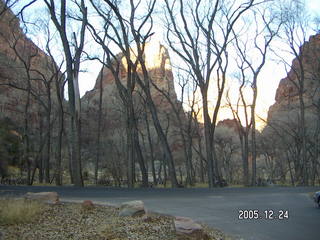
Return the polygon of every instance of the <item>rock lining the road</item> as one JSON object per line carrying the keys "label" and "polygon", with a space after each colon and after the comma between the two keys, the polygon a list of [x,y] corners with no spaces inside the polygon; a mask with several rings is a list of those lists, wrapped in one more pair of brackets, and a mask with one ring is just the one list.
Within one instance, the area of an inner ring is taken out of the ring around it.
{"label": "rock lining the road", "polygon": [[178,240],[208,240],[210,239],[207,233],[206,233],[201,225],[195,222],[190,218],[176,216],[174,220],[174,224],[177,237]]}
{"label": "rock lining the road", "polygon": [[17,240],[17,239],[32,240],[36,239],[41,240],[71,239],[78,240],[100,240],[111,239],[124,240],[128,239],[135,240],[174,240],[176,239],[172,224],[172,219],[168,217],[152,215],[149,221],[145,221],[140,217],[119,217],[119,209],[114,207],[98,205],[94,204],[94,208],[84,208],[82,203],[62,203],[58,204],[46,204],[41,214],[35,218],[24,224],[8,225],[0,225],[0,232],[5,240]]}
{"label": "rock lining the road", "polygon": [[122,203],[119,207],[94,204],[92,200],[85,200],[81,203],[59,202],[59,194],[52,192],[42,192],[38,193],[28,193],[23,197],[26,199],[40,201],[48,203],[40,216],[35,219],[31,219],[27,224],[22,224],[6,226],[0,226],[0,239],[4,238],[9,240],[22,239],[29,240],[40,239],[90,239],[94,240],[111,239],[116,239],[123,240],[127,239],[138,240],[203,240],[229,239],[222,232],[204,227],[189,218],[177,217],[146,211],[143,202],[139,200]]}
{"label": "rock lining the road", "polygon": [[142,216],[146,213],[146,211],[144,207],[144,203],[140,200],[134,200],[136,201],[131,201],[122,203],[120,206],[120,211],[119,216],[122,217],[129,216],[133,217]]}

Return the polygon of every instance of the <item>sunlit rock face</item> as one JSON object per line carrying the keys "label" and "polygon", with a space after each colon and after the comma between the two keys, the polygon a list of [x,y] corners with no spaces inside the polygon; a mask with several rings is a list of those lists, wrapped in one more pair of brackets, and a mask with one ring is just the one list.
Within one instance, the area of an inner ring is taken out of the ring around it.
{"label": "sunlit rock face", "polygon": [[[31,40],[27,38],[20,27],[19,19],[14,15],[10,9],[3,12],[4,5],[3,1],[0,1],[0,28],[0,98],[0,117],[8,117],[16,122],[18,126],[22,126],[24,117],[25,105],[27,97],[26,91],[20,89],[27,89],[28,85],[28,79],[31,79],[31,85],[32,93],[38,96],[42,101],[46,101],[47,95],[43,84],[40,79],[44,77],[48,79],[52,76],[51,70],[54,64],[45,53],[38,48]],[[41,112],[41,108],[38,101],[32,96],[30,99],[30,105],[28,118],[30,123],[31,122],[35,123],[39,118],[39,112]],[[11,84],[11,87],[4,85],[2,84]],[[55,98],[54,93],[52,98]]]}
{"label": "sunlit rock face", "polygon": [[[164,111],[168,114],[172,114],[172,108],[167,100],[159,90],[160,88],[165,94],[169,95],[173,103],[179,104],[174,88],[173,75],[171,67],[170,58],[167,49],[159,43],[151,43],[146,45],[145,50],[145,56],[148,73],[151,80],[157,87],[156,89],[150,82],[150,89],[153,100],[160,113]],[[94,88],[90,91],[86,92],[82,99],[82,107],[84,112],[93,107],[97,110],[99,100],[100,84],[102,80],[103,101],[102,99],[103,107],[109,110],[114,110],[114,108],[123,108],[114,77],[110,69],[103,67],[98,76]],[[134,92],[133,94],[136,107],[141,108],[143,104],[138,105],[145,97],[143,92],[140,88],[138,83],[136,81]],[[127,87],[127,68],[125,64],[126,62],[124,58],[119,56],[121,59],[121,63],[119,73],[120,79],[123,86]],[[117,119],[115,124],[119,123],[120,125],[119,119],[116,113],[112,114],[109,114],[109,118],[114,116]],[[138,110],[137,114],[139,114]]]}
{"label": "sunlit rock face", "polygon": [[318,34],[310,37],[309,41],[304,43],[301,47],[300,56],[302,67],[301,69],[298,59],[293,60],[290,71],[288,72],[287,77],[281,80],[277,89],[275,99],[276,103],[269,108],[268,117],[268,122],[270,123],[280,121],[284,121],[297,122],[299,117],[299,81],[304,77],[303,83],[304,85],[303,98],[305,106],[307,120],[315,117],[317,106],[319,107],[320,91],[320,34]]}
{"label": "sunlit rock face", "polygon": [[[165,47],[158,42],[152,42],[145,45],[145,60],[147,69],[153,83],[159,88],[169,94],[172,98],[176,100],[177,98],[174,88],[173,77],[170,59],[168,51]],[[100,73],[95,84],[94,89],[88,92],[87,93],[85,98],[89,96],[94,92],[99,89],[101,78],[103,88],[106,88],[107,85],[115,85],[115,81],[112,72],[108,68],[104,67]],[[127,66],[125,58],[120,56],[117,57],[121,58],[121,64],[119,73],[122,84],[126,87],[127,75]],[[151,85],[151,92],[153,97],[155,101],[159,100],[160,96],[163,96],[159,91]],[[136,84],[136,92],[139,89],[138,84]],[[135,55],[133,52],[132,57],[133,59]]]}
{"label": "sunlit rock face", "polygon": [[[316,86],[319,81],[320,71],[320,34],[310,37],[309,41],[304,43],[304,44],[301,48],[301,59],[303,67],[305,81],[304,82],[306,91],[308,91],[304,93],[310,97],[310,91]],[[299,84],[298,76],[301,76],[300,72],[301,72],[298,59],[294,59],[292,63],[291,69],[288,74],[286,78],[282,79],[279,84],[276,94],[275,99],[277,103],[285,101],[292,100],[296,97],[298,97],[298,89],[295,84]]]}
{"label": "sunlit rock face", "polygon": [[[103,141],[108,145],[114,145],[118,146],[125,145],[126,139],[126,115],[124,105],[119,95],[113,74],[108,68],[104,67],[97,78],[94,88],[83,96],[81,100],[82,112],[83,134],[85,141],[89,142],[97,136],[98,111],[99,107],[100,85],[102,80],[102,130],[101,130]],[[145,55],[146,65],[150,79],[156,86],[170,96],[170,99],[177,108],[181,104],[177,99],[176,93],[174,89],[173,75],[168,50],[158,42],[153,42],[145,45]],[[181,142],[178,129],[179,124],[174,114],[171,106],[169,102],[159,90],[157,90],[150,82],[150,91],[158,112],[161,125],[168,136],[169,142],[176,161],[182,158]],[[150,133],[155,149],[157,159],[163,158],[159,141],[153,125],[153,121],[147,105],[144,103],[145,95],[137,82],[133,94],[134,107],[140,135],[140,142],[144,152],[148,156],[150,149],[147,137],[147,123],[150,127]],[[124,58],[118,55],[121,63],[119,74],[122,83],[126,88],[127,78],[127,71],[126,62]],[[185,116],[183,110],[180,117],[184,120]],[[186,124],[186,119],[182,124]]]}

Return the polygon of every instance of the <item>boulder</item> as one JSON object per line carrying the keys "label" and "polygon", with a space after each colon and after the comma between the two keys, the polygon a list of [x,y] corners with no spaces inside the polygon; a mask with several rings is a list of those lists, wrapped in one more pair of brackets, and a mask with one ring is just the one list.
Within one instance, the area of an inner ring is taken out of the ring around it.
{"label": "boulder", "polygon": [[136,201],[131,201],[122,203],[120,207],[120,211],[119,216],[129,216],[136,217],[143,216],[146,212],[144,207],[144,203],[142,201],[138,200]]}
{"label": "boulder", "polygon": [[82,208],[85,210],[90,210],[94,208],[94,205],[92,201],[90,200],[84,200],[82,203]]}
{"label": "boulder", "polygon": [[36,200],[43,202],[52,204],[56,204],[59,203],[59,196],[57,192],[35,192],[37,193],[31,192],[27,192],[24,197],[25,199]]}
{"label": "boulder", "polygon": [[140,219],[144,222],[149,223],[153,222],[154,218],[150,215],[147,214],[143,215],[144,216]]}
{"label": "boulder", "polygon": [[175,217],[174,222],[177,238],[179,240],[208,240],[209,236],[205,233],[201,225],[193,221],[192,219],[184,217]]}

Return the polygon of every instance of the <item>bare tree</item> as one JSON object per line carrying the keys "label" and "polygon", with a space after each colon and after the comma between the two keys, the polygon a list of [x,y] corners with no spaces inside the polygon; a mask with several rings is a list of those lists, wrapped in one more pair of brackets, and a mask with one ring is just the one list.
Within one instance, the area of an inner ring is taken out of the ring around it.
{"label": "bare tree", "polygon": [[[142,73],[136,72],[136,79],[138,84],[144,93],[146,97],[146,101],[150,111],[153,121],[154,125],[164,152],[165,159],[169,169],[169,173],[171,184],[173,188],[178,187],[178,184],[176,176],[175,164],[166,134],[165,134],[161,125],[159,119],[156,107],[151,95],[151,90],[150,92],[151,84],[151,79],[148,71],[146,65],[144,56],[145,52],[146,43],[152,34],[153,23],[152,16],[156,1],[153,0],[148,3],[148,11],[145,20],[141,22],[137,27],[135,19],[137,15],[134,10],[140,4],[135,5],[133,0],[131,0],[130,3],[131,7],[130,28],[131,33],[133,38],[133,42],[136,46],[137,59],[139,64],[141,68]],[[146,27],[146,31],[145,35],[142,31],[144,26]],[[147,22],[151,26],[145,26]]]}
{"label": "bare tree", "polygon": [[[133,94],[136,83],[134,75],[138,64],[137,59],[133,64],[133,54],[130,47],[128,36],[124,34],[118,34],[116,26],[111,17],[113,12],[112,6],[117,7],[112,1],[108,2],[105,6],[109,7],[107,11],[103,11],[103,9],[98,1],[91,1],[92,5],[104,22],[104,31],[102,36],[95,28],[93,25],[89,24],[90,30],[97,43],[100,44],[106,56],[106,61],[102,61],[103,65],[110,70],[115,80],[119,94],[126,111],[127,137],[127,142],[128,152],[127,156],[128,166],[128,187],[131,188],[134,186],[134,169],[135,159],[137,158],[143,177],[143,185],[148,186],[148,181],[147,174],[140,148],[136,123],[136,116],[134,106]],[[109,46],[110,40],[122,50],[123,55],[117,55]],[[126,71],[126,84],[122,84],[121,73],[122,71]],[[126,64],[123,65],[122,60],[122,56],[126,59]],[[121,26],[124,27],[124,22],[122,22]]]}
{"label": "bare tree", "polygon": [[[102,117],[103,115],[102,110],[102,106],[103,88],[103,78],[102,80],[104,68],[103,67],[100,74],[99,91],[99,98],[98,117],[97,135],[96,144],[96,149],[97,147],[96,153],[96,157],[94,174],[94,181],[97,186],[98,183],[98,176],[99,166],[101,154],[101,139],[102,121]],[[104,62],[105,57],[103,57],[102,60]]]}
{"label": "bare tree", "polygon": [[147,107],[146,103],[145,101],[143,105],[144,107],[144,111],[145,115],[144,118],[146,126],[147,132],[147,136],[149,147],[151,164],[151,168],[153,180],[154,185],[156,185],[158,184],[158,180],[156,175],[155,160],[155,151],[154,149],[156,145],[155,142],[152,137],[151,133],[150,124]]}
{"label": "bare tree", "polygon": [[238,167],[236,162],[234,159],[234,155],[238,152],[239,148],[239,141],[237,138],[237,129],[227,126],[219,126],[218,124],[216,131],[215,142],[216,140],[217,155],[218,155],[221,162],[222,167],[224,171],[225,178],[227,183],[231,183],[231,184],[235,182],[235,174]]}
{"label": "bare tree", "polygon": [[[299,128],[297,123],[295,120],[298,112],[288,111],[285,112],[277,113],[272,119],[267,122],[267,126],[263,132],[264,139],[268,139],[268,141],[263,140],[262,145],[265,147],[262,151],[266,158],[266,166],[268,167],[267,171],[269,175],[269,180],[272,181],[277,177],[276,171],[280,161],[286,162],[287,167],[290,174],[291,182],[293,186],[300,181],[301,174],[300,153]],[[272,150],[268,150],[271,146]],[[273,146],[277,146],[276,148]]]}
{"label": "bare tree", "polygon": [[[240,77],[239,95],[236,106],[234,107],[229,97],[229,91],[227,94],[227,99],[229,107],[232,111],[233,117],[236,121],[237,129],[237,133],[238,133],[241,146],[242,159],[243,173],[243,184],[247,186],[249,185],[249,136],[252,123],[250,120],[249,111],[249,105],[245,96],[244,89],[246,82],[246,78],[243,71]],[[244,115],[244,119],[241,118],[242,113]],[[244,66],[242,64],[241,68]]]}
{"label": "bare tree", "polygon": [[72,163],[73,181],[76,186],[83,186],[82,172],[81,167],[80,142],[80,135],[81,131],[80,126],[80,100],[79,85],[78,81],[80,69],[81,57],[83,52],[87,20],[87,9],[85,5],[85,1],[81,0],[80,3],[74,2],[80,13],[80,16],[74,16],[75,19],[80,22],[80,32],[78,36],[74,31],[72,36],[68,36],[67,23],[69,17],[67,10],[67,0],[61,0],[58,8],[54,0],[44,0],[53,22],[59,34],[62,45],[64,50],[66,65],[67,80],[68,86],[69,106],[71,117],[71,137],[70,137],[72,152]]}
{"label": "bare tree", "polygon": [[308,45],[304,46],[303,45],[307,40],[307,34],[309,22],[309,17],[305,9],[304,3],[299,1],[292,1],[288,2],[284,2],[284,4],[280,6],[281,10],[283,25],[283,34],[282,39],[284,40],[284,44],[287,45],[288,49],[285,53],[290,54],[295,58],[291,66],[291,62],[286,61],[282,55],[277,53],[276,54],[284,65],[288,74],[287,79],[294,91],[290,94],[298,96],[299,104],[298,126],[299,132],[300,146],[299,150],[300,156],[301,171],[300,174],[301,178],[300,180],[302,184],[307,185],[309,182],[309,175],[310,163],[308,155],[306,127],[306,106],[307,108],[306,100],[307,96],[306,91],[306,85],[309,80],[310,82],[310,70],[307,66],[307,61]]}
{"label": "bare tree", "polygon": [[[249,183],[247,178],[249,174],[248,169],[248,155],[249,151],[248,138],[249,131],[251,130],[251,148],[252,164],[251,185],[256,185],[256,160],[257,156],[256,145],[256,104],[258,93],[258,85],[259,75],[265,64],[267,57],[267,53],[273,40],[277,35],[280,29],[281,21],[279,24],[275,16],[266,9],[253,8],[251,12],[252,14],[252,24],[248,22],[248,18],[244,19],[248,23],[248,27],[245,31],[246,35],[244,36],[240,34],[235,38],[235,42],[237,53],[238,53],[237,64],[240,71],[239,75],[241,83],[239,90],[241,102],[245,117],[245,128],[242,128],[243,135],[245,140],[244,155],[245,184]],[[245,87],[250,84],[251,85],[252,95],[252,99],[250,103],[247,103],[243,91]],[[238,112],[237,114],[237,118],[240,124],[241,122]],[[239,106],[237,106],[237,111],[239,111]],[[246,110],[250,107],[250,111]],[[244,41],[241,39],[247,39]]]}
{"label": "bare tree", "polygon": [[[130,142],[135,145],[139,163],[142,167],[142,161],[137,142],[138,138],[137,135],[135,118],[132,97],[132,92],[134,91],[136,83],[139,85],[145,96],[154,124],[156,130],[163,148],[169,168],[172,186],[177,187],[174,163],[170,148],[166,137],[159,121],[157,110],[152,98],[150,91],[150,79],[144,57],[145,44],[152,34],[152,15],[156,1],[151,1],[146,3],[147,11],[143,16],[138,16],[137,10],[140,6],[141,2],[135,4],[134,1],[130,1],[130,11],[129,16],[122,15],[118,5],[111,1],[104,1],[111,10],[114,17],[111,22],[102,11],[97,7],[97,3],[91,2],[99,14],[106,22],[106,27],[110,28],[112,33],[107,32],[107,38],[120,49],[121,56],[116,56],[109,47],[104,44],[104,40],[95,33],[98,41],[102,46],[107,56],[107,60],[110,64],[108,66],[111,70],[116,80],[117,86],[120,91],[120,97],[123,98],[125,106],[127,107],[129,126],[128,138],[129,157],[129,163],[132,167],[129,167],[129,180],[132,176],[133,162],[134,151],[134,147],[130,146]],[[126,66],[127,81],[127,85],[123,87],[119,78],[119,67],[122,60],[122,56],[124,57]],[[112,68],[112,63],[116,66]],[[95,29],[91,28],[92,32]],[[132,134],[129,132],[133,130]]]}
{"label": "bare tree", "polygon": [[0,17],[5,14],[6,11],[14,6],[18,1],[19,0],[13,0],[15,1],[10,0],[6,0],[3,2],[2,0],[0,3]]}
{"label": "bare tree", "polygon": [[[205,142],[206,156],[208,164],[208,177],[209,187],[213,187],[220,177],[214,152],[214,134],[217,117],[220,106],[226,79],[226,73],[228,65],[228,56],[227,52],[228,44],[232,37],[232,31],[241,16],[249,9],[255,5],[255,0],[242,2],[238,5],[233,5],[236,3],[223,2],[218,0],[213,3],[210,1],[174,1],[166,0],[167,39],[172,50],[182,59],[193,76],[193,80],[197,83],[201,91],[205,133]],[[216,82],[217,88],[217,100],[215,104],[212,116],[209,115],[208,94],[209,83],[213,81],[213,78]]]}
{"label": "bare tree", "polygon": [[[15,58],[15,63],[11,63],[15,66],[21,67],[23,75],[16,79],[10,76],[6,81],[0,84],[1,85],[5,85],[25,92],[25,101],[23,118],[24,120],[23,126],[24,131],[23,138],[24,145],[23,157],[24,161],[27,165],[27,174],[28,184],[32,184],[33,178],[31,173],[32,169],[31,139],[33,129],[32,129],[35,119],[35,114],[31,115],[31,108],[35,109],[35,105],[40,104],[43,109],[48,110],[48,106],[49,102],[42,98],[41,89],[47,89],[46,87],[47,82],[41,77],[44,76],[40,70],[36,68],[35,62],[41,58],[39,49],[29,40],[24,37],[21,30],[15,22],[12,22],[13,26],[8,29],[12,30],[9,35],[0,34],[1,38],[6,42]],[[49,182],[49,153],[45,161],[46,177],[46,182]],[[42,150],[43,145],[41,142],[39,149],[39,155]],[[48,143],[51,134],[47,134],[46,141]],[[36,161],[34,165],[38,165],[38,157],[35,157]],[[42,166],[39,169],[40,175],[42,172]],[[40,177],[41,181],[42,177]]]}
{"label": "bare tree", "polygon": [[[186,185],[194,185],[194,169],[192,161],[192,150],[193,138],[194,134],[193,131],[193,127],[194,121],[193,116],[195,101],[195,93],[197,89],[196,85],[193,89],[191,89],[192,94],[188,91],[190,91],[188,84],[189,80],[188,76],[183,76],[185,75],[178,74],[178,83],[181,89],[181,99],[178,103],[175,98],[172,97],[169,90],[162,89],[156,85],[152,80],[153,87],[163,95],[170,105],[178,122],[179,135],[182,141],[185,161],[186,177]],[[190,112],[185,114],[183,104],[185,104],[184,96],[187,94],[188,107],[190,107]]]}
{"label": "bare tree", "polygon": [[[23,2],[20,0],[3,0],[5,1],[0,1],[0,17],[5,14],[6,11],[10,10],[15,7],[18,3]],[[23,14],[25,10],[34,4],[37,0],[31,0],[33,1],[29,1],[23,5],[17,13],[16,15],[21,17],[21,18],[24,24],[24,19]]]}
{"label": "bare tree", "polygon": [[[64,126],[64,109],[63,105],[64,97],[64,90],[65,80],[64,75],[61,71],[63,63],[63,61],[58,65],[56,62],[51,49],[54,42],[54,34],[51,33],[50,28],[48,22],[43,22],[43,30],[45,31],[46,39],[45,47],[44,51],[47,53],[48,57],[47,69],[51,76],[42,75],[43,79],[50,78],[46,81],[47,91],[48,101],[52,102],[47,109],[51,116],[52,109],[55,110],[55,106],[57,109],[57,116],[58,120],[57,133],[57,139],[55,155],[55,161],[54,176],[55,182],[58,186],[62,185],[62,146]],[[51,92],[53,88],[55,91],[56,98],[52,97],[51,101]],[[53,126],[51,124],[47,127],[52,131]],[[49,116],[46,118],[50,120]],[[51,83],[55,85],[51,86]]]}

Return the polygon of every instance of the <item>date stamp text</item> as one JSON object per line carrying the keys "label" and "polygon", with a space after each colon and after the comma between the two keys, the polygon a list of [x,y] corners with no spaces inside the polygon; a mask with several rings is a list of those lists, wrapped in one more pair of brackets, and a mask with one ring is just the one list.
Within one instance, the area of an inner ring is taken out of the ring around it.
{"label": "date stamp text", "polygon": [[256,209],[248,210],[247,209],[245,210],[240,209],[239,211],[238,209],[238,219],[241,220],[288,220],[289,218],[289,211],[287,210],[276,210],[268,209],[261,211]]}

